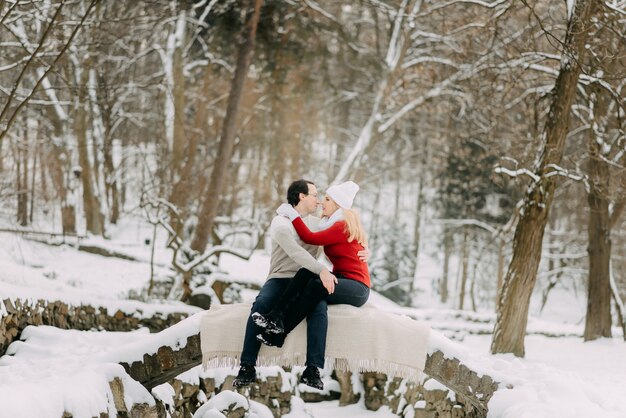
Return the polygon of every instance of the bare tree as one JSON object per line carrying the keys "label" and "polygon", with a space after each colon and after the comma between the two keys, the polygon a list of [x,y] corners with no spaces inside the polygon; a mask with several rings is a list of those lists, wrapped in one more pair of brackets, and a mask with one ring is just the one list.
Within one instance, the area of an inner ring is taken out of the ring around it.
{"label": "bare tree", "polygon": [[202,206],[198,218],[198,222],[193,239],[191,243],[191,248],[201,253],[207,248],[209,235],[213,228],[219,202],[219,197],[224,187],[224,182],[228,165],[229,165],[236,137],[237,117],[239,110],[239,106],[253,53],[256,33],[261,11],[262,0],[251,0],[246,12],[246,21],[243,39],[239,48],[235,74],[233,78],[225,116],[217,155],[208,186],[204,194]]}
{"label": "bare tree", "polygon": [[514,234],[513,255],[505,279],[498,306],[498,313],[491,348],[492,353],[512,353],[518,356],[524,356],[524,339],[527,324],[530,299],[536,280],[541,253],[543,236],[555,190],[569,126],[571,108],[581,70],[580,62],[586,54],[585,43],[589,32],[591,19],[597,6],[595,0],[578,0],[569,21],[563,47],[560,70],[552,94],[552,101],[546,122],[541,137],[541,152],[532,176],[532,182],[525,197],[519,220]]}
{"label": "bare tree", "polygon": [[[5,104],[0,113],[0,121],[2,130],[0,132],[0,143],[11,127],[20,111],[29,101],[37,90],[46,77],[54,68],[65,52],[71,44],[74,38],[83,25],[90,12],[99,0],[92,0],[88,6],[80,22],[74,28],[65,44],[52,62],[35,82],[33,87],[30,92],[26,95],[16,107],[12,109],[13,102],[16,98],[17,91],[23,79],[28,72],[39,59],[38,55],[42,49],[47,45],[47,39],[55,26],[58,22],[65,0],[58,6],[48,25],[44,31],[35,49],[31,52],[29,57],[20,72],[12,87]],[[12,9],[11,8],[4,17],[8,16]],[[25,44],[24,49],[30,50]],[[17,1],[14,6],[18,3]]]}
{"label": "bare tree", "polygon": [[[576,113],[586,128],[588,155],[587,180],[585,189],[589,206],[588,244],[589,261],[587,309],[584,336],[585,340],[611,336],[611,284],[612,218],[619,216],[621,195],[624,191],[621,183],[626,159],[623,152],[626,139],[623,135],[624,122],[619,115],[626,111],[623,91],[626,85],[622,66],[618,64],[619,56],[625,42],[623,25],[619,24],[620,17],[607,13],[603,24],[597,24],[596,36],[590,46],[594,56],[589,65],[589,83],[583,89],[588,106],[581,105]],[[620,308],[620,302],[616,297],[616,308]]]}

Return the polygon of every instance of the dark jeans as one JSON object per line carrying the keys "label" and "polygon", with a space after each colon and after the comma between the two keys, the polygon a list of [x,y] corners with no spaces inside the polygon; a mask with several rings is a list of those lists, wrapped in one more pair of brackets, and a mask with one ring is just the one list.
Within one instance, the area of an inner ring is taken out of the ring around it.
{"label": "dark jeans", "polygon": [[308,279],[304,288],[286,311],[283,319],[285,332],[287,334],[291,331],[305,318],[310,314],[319,303],[324,301],[328,304],[348,304],[357,307],[359,307],[366,303],[369,297],[370,289],[364,284],[358,281],[347,278],[340,275],[336,275],[338,282],[335,286],[335,292],[329,295],[319,276],[308,270],[302,268],[297,272],[296,276],[305,277]]}
{"label": "dark jeans", "polygon": [[[328,326],[327,305],[325,300],[319,299],[315,304],[311,306],[305,317],[307,318],[307,357],[306,364],[320,368],[324,367],[327,328]],[[266,281],[255,300],[252,306],[251,313],[258,312],[264,314],[268,313],[274,306],[290,283],[290,279],[273,278]],[[256,339],[256,335],[264,331],[255,324],[250,315],[247,322],[243,348],[241,356],[241,365],[255,365],[260,347],[261,343]]]}

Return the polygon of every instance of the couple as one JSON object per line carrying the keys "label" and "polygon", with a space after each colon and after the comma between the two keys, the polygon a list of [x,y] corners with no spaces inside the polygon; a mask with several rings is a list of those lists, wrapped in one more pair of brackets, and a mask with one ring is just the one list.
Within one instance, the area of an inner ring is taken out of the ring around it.
{"label": "couple", "polygon": [[[307,354],[306,367],[300,382],[321,390],[323,386],[319,371],[324,365],[328,321],[326,304],[348,304],[358,307],[362,306],[369,297],[370,279],[367,264],[368,253],[365,232],[357,214],[351,210],[354,198],[359,189],[358,185],[350,181],[329,187],[322,203],[322,219],[314,217],[318,204],[316,186],[311,181],[297,180],[288,187],[287,203],[280,206],[270,226],[272,245],[270,272],[253,305],[247,322],[238,375],[233,382],[233,387],[246,387],[256,379],[255,365],[261,344],[281,347],[287,334],[295,328],[303,319],[307,318]],[[320,253],[319,246],[323,246],[324,252],[333,265],[332,273],[317,260]]]}

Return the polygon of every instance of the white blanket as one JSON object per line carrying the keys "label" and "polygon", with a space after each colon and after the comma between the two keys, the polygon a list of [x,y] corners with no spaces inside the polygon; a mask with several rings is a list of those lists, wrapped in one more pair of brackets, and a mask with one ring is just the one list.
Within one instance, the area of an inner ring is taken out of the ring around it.
{"label": "white blanket", "polygon": [[[388,313],[367,305],[359,308],[348,305],[332,305],[328,307],[329,324],[326,349],[326,362],[332,364],[336,370],[347,370],[355,372],[375,371],[416,381],[424,368],[426,357],[430,329],[427,325],[407,317]],[[203,356],[203,364],[205,368],[238,366],[243,343],[246,323],[251,308],[251,304],[214,305],[201,319],[201,345]],[[282,348],[269,347],[262,345],[257,362],[258,366],[280,365],[285,366],[304,365],[306,358],[306,321],[303,321],[287,338]]]}

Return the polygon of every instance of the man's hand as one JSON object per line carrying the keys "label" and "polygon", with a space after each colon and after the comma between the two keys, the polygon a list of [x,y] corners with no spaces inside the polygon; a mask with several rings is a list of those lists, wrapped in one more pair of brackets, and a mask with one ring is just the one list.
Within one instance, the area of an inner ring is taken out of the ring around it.
{"label": "man's hand", "polygon": [[337,279],[329,270],[325,269],[320,273],[320,278],[324,286],[328,292],[330,294],[334,293],[335,288],[335,284],[338,283]]}
{"label": "man's hand", "polygon": [[361,261],[367,262],[369,259],[371,254],[370,253],[369,248],[368,246],[364,246],[364,249],[358,252],[357,254]]}

